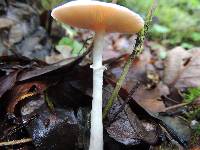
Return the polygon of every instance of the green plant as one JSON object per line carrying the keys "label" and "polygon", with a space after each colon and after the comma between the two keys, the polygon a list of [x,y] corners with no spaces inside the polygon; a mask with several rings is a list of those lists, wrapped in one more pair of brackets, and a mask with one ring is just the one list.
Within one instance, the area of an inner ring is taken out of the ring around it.
{"label": "green plant", "polygon": [[197,136],[200,136],[200,124],[195,128],[195,132]]}
{"label": "green plant", "polygon": [[193,110],[189,111],[186,115],[188,119],[189,121],[190,119],[190,121],[195,119],[199,117],[200,113],[200,108],[194,108]]}
{"label": "green plant", "polygon": [[44,9],[46,10],[50,10],[54,7],[60,3],[61,3],[65,0],[41,0],[41,4]]}
{"label": "green plant", "polygon": [[[199,96],[200,98],[200,87],[196,88],[189,88],[185,94],[183,95],[184,97],[184,101],[187,103],[191,103],[195,101]],[[187,113],[186,114],[187,119],[191,122],[193,120],[197,120],[195,119],[200,117],[200,115],[199,117],[200,113],[200,109],[197,105],[197,107],[194,106],[192,110],[191,110]],[[194,129],[193,127],[193,131],[194,133],[193,138],[196,139],[196,137],[200,136],[200,124],[198,124]]]}
{"label": "green plant", "polygon": [[[190,44],[189,48],[190,47],[194,45],[199,45],[200,41],[200,27],[199,25],[200,19],[199,15],[200,11],[200,1],[198,0],[173,0],[169,1],[165,0],[159,0],[158,2],[158,6],[155,15],[154,20],[154,24],[151,31],[150,38],[158,40],[168,45],[175,45],[183,43],[187,43],[187,45],[182,45],[187,48]],[[134,0],[119,0],[120,4],[130,8],[137,12],[138,12],[144,16],[148,7],[152,0],[142,0],[138,1]]]}
{"label": "green plant", "polygon": [[184,96],[184,100],[186,103],[190,103],[194,101],[199,97],[200,97],[200,87],[196,87],[198,88],[189,88],[185,94],[182,96]]}
{"label": "green plant", "polygon": [[190,142],[191,145],[198,145],[199,144],[200,134],[200,124],[198,123],[194,128],[193,126],[192,132],[192,136]]}
{"label": "green plant", "polygon": [[72,56],[74,56],[74,57],[79,55],[86,51],[86,49],[85,49],[83,44],[76,40],[68,37],[65,37],[61,38],[56,47],[57,50],[61,52],[64,51],[72,50],[71,51]]}

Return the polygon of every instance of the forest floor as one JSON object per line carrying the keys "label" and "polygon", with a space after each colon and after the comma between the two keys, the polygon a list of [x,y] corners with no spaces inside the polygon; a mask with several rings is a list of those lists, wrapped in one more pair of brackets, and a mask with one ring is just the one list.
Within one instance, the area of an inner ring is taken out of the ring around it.
{"label": "forest floor", "polygon": [[[48,11],[39,14],[39,9],[36,3],[31,4],[16,2],[11,3],[0,2],[0,149],[25,149],[29,150],[37,148],[40,149],[60,149],[77,150],[88,149],[90,126],[90,114],[92,95],[92,70],[90,69],[92,40],[94,33],[86,30],[80,30],[61,25],[50,19]],[[154,149],[187,149],[196,150],[200,149],[200,55],[200,48],[197,47],[187,50],[181,47],[168,48],[163,46],[157,42],[146,39],[144,43],[144,52],[133,62],[125,81],[119,93],[119,96],[110,110],[104,122],[104,142],[105,150]],[[135,43],[136,35],[125,35],[116,33],[107,35],[103,56],[104,64],[107,68],[104,74],[103,101],[103,107],[105,107],[118,79],[123,71],[123,67],[134,47]]]}

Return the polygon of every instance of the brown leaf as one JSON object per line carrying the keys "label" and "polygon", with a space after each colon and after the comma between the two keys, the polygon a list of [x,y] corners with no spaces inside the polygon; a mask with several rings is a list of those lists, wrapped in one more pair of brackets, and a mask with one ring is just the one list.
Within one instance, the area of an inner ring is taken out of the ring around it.
{"label": "brown leaf", "polygon": [[200,150],[200,146],[195,146],[197,147],[190,148],[190,150]]}
{"label": "brown leaf", "polygon": [[45,66],[40,67],[39,69],[39,67],[35,69],[33,69],[29,71],[25,71],[21,73],[20,74],[18,78],[18,81],[23,81],[44,75],[46,75],[50,73],[55,73],[55,74],[59,73],[57,72],[63,70],[66,72],[67,72],[72,69],[70,68],[75,65],[80,63],[83,59],[89,52],[91,50],[86,51],[83,55],[82,55],[78,57],[74,58],[70,58],[66,60],[63,60],[57,63]]}
{"label": "brown leaf", "polygon": [[[16,106],[19,102],[36,95],[42,93],[46,88],[46,84],[42,82],[34,81],[36,82],[26,83],[25,83],[15,86],[11,92],[9,93],[11,97],[8,104],[7,108],[7,112],[10,113],[14,113],[15,109]],[[34,85],[36,89],[36,91],[32,92],[29,91]]]}
{"label": "brown leaf", "polygon": [[164,101],[160,101],[156,99],[144,99],[146,100],[142,100],[138,102],[140,105],[146,109],[151,111],[152,112],[156,112],[154,113],[158,112],[161,112],[165,107],[164,103],[162,102]]}
{"label": "brown leaf", "polygon": [[160,112],[165,108],[165,104],[161,101],[159,100],[162,95],[166,95],[169,94],[169,90],[167,86],[161,83],[159,83],[156,88],[149,90],[148,90],[144,87],[139,88],[135,93],[133,96],[134,99],[143,107],[147,110],[150,110],[152,112]]}
{"label": "brown leaf", "polygon": [[1,98],[3,94],[14,86],[17,79],[17,74],[18,76],[19,71],[14,71],[16,72],[13,72],[6,76],[4,76],[1,78],[0,79],[0,98]]}
{"label": "brown leaf", "polygon": [[[123,87],[129,90],[131,90],[134,85],[137,81],[143,81],[145,80],[146,72],[147,65],[151,62],[151,55],[150,51],[146,50],[138,57],[140,58],[135,59],[135,60],[132,65],[126,77],[126,79],[123,85]],[[111,63],[108,70],[107,71],[108,75],[111,75],[108,77],[114,79],[112,80],[117,80],[120,76],[123,71],[123,69],[124,65],[128,58],[128,55],[123,55],[121,58]]]}
{"label": "brown leaf", "polygon": [[191,52],[192,56],[191,60],[188,63],[184,68],[182,71],[181,75],[180,73],[180,77],[177,81],[175,86],[178,87],[199,87],[200,85],[200,51],[198,50]]}
{"label": "brown leaf", "polygon": [[15,23],[10,19],[6,18],[0,18],[0,29],[7,28],[8,28]]}
{"label": "brown leaf", "polygon": [[166,84],[174,86],[178,88],[187,87],[199,87],[200,85],[200,53],[199,49],[191,51],[186,51],[185,49],[178,47],[168,52],[168,57],[165,64],[166,64],[165,72],[164,77],[164,81]]}
{"label": "brown leaf", "polygon": [[[112,123],[106,129],[110,137],[114,138],[117,141],[126,145],[134,145],[139,144],[141,140],[151,144],[155,144],[158,140],[158,136],[157,135],[159,132],[155,130],[158,129],[155,125],[150,122],[146,122],[143,120],[139,120],[139,119],[135,113],[134,114],[130,108],[130,106],[126,105],[124,109],[119,113],[118,114],[119,108],[123,105],[123,101],[119,100],[117,101],[116,101],[110,110],[108,115],[108,119],[111,120]],[[114,118],[116,114],[117,114],[116,118]]]}

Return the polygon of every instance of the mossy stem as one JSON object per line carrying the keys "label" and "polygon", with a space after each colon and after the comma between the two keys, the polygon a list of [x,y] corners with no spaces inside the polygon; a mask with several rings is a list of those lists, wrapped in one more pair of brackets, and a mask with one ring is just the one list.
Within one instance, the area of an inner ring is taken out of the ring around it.
{"label": "mossy stem", "polygon": [[128,73],[130,67],[132,63],[135,59],[137,57],[142,53],[142,49],[145,37],[147,33],[152,20],[153,12],[155,11],[156,3],[157,5],[157,0],[153,0],[151,7],[149,9],[147,16],[146,16],[144,28],[139,32],[137,37],[135,47],[128,59],[124,66],[123,72],[122,73],[120,77],[117,82],[113,92],[112,93],[103,111],[103,119],[105,119],[107,115],[108,112],[112,106],[118,95],[119,91],[120,90],[125,79]]}

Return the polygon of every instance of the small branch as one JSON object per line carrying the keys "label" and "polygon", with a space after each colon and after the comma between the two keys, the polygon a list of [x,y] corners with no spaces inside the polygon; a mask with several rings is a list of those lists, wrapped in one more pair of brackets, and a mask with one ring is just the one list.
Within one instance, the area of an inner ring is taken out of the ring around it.
{"label": "small branch", "polygon": [[175,105],[165,108],[164,110],[163,108],[163,112],[164,112],[174,109],[188,105],[190,103],[183,103]]}
{"label": "small branch", "polygon": [[0,143],[0,147],[3,146],[5,146],[14,145],[27,143],[32,141],[32,139],[30,138],[26,138],[28,139],[14,140],[15,141],[2,142]]}
{"label": "small branch", "polygon": [[157,2],[158,1],[154,0],[151,7],[150,8],[146,17],[145,22],[144,28],[139,32],[136,41],[135,48],[125,64],[123,71],[121,75],[116,84],[116,86],[111,96],[108,101],[108,102],[103,111],[103,118],[105,118],[106,117],[108,112],[112,106],[118,95],[119,90],[120,90],[123,83],[128,73],[130,67],[132,63],[135,59],[137,57],[141,54],[144,41],[145,37],[147,33],[152,20],[153,13],[155,10],[155,9]]}

